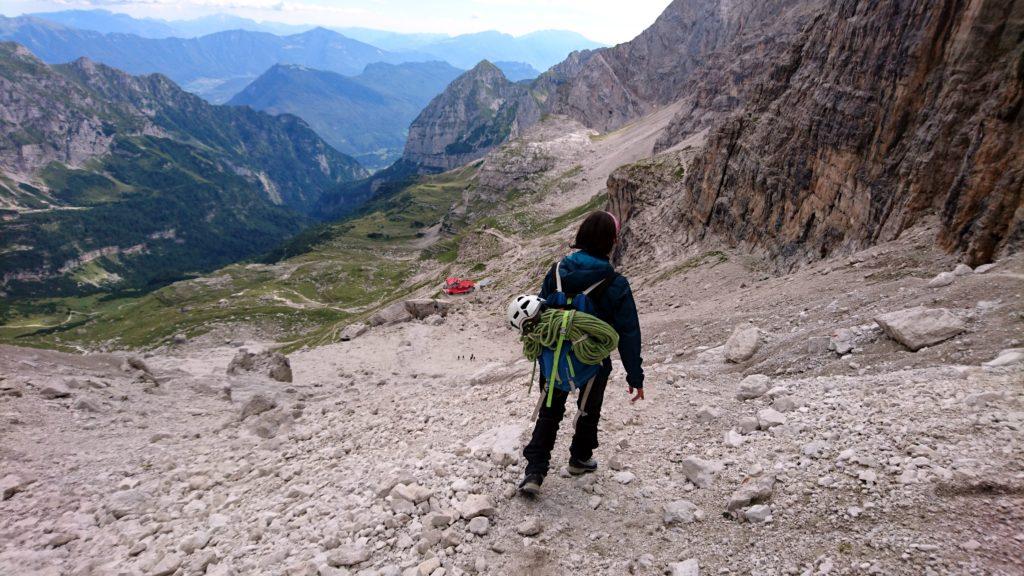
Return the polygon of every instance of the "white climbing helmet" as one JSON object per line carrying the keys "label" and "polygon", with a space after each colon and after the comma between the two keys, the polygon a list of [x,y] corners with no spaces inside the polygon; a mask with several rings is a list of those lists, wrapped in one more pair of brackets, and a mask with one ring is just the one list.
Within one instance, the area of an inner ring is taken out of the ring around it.
{"label": "white climbing helmet", "polygon": [[522,331],[523,327],[527,321],[539,316],[545,301],[538,296],[534,295],[519,295],[508,305],[507,316],[510,325],[517,330]]}

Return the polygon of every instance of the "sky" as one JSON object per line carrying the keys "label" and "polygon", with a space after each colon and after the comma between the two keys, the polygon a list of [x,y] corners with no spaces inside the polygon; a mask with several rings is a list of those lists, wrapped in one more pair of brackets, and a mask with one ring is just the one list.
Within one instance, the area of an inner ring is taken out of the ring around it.
{"label": "sky", "polygon": [[651,24],[671,0],[314,0],[1,0],[0,10],[4,15],[72,9],[104,9],[136,16],[169,19],[187,19],[215,13],[228,13],[257,20],[342,27],[357,26],[404,32],[438,32],[452,35],[487,30],[497,30],[516,35],[544,29],[563,29],[576,31],[593,40],[608,44],[614,44],[630,40]]}

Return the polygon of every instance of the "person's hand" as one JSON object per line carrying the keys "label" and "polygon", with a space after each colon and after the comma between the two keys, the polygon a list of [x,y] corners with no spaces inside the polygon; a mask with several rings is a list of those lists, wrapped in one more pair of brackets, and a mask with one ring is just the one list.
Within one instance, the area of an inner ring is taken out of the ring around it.
{"label": "person's hand", "polygon": [[644,400],[644,392],[643,388],[638,388],[634,389],[631,385],[628,389],[628,394],[633,395],[635,389],[636,393],[632,398],[630,403],[634,403],[638,400]]}

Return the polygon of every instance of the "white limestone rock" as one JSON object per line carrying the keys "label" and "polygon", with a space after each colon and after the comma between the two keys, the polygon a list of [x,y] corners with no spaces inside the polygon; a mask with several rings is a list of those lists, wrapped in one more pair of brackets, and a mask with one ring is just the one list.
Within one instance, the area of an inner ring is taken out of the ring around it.
{"label": "white limestone rock", "polygon": [[490,496],[479,494],[470,494],[460,507],[463,518],[470,519],[480,516],[492,517],[496,512],[496,510]]}
{"label": "white limestone rock", "polygon": [[739,400],[749,400],[759,398],[768,392],[771,383],[769,377],[759,374],[748,376],[741,381],[735,397]]}
{"label": "white limestone rock", "polygon": [[689,524],[704,518],[703,512],[693,503],[687,500],[677,500],[663,506],[663,522],[666,526],[670,526],[680,524]]}
{"label": "white limestone rock", "polygon": [[689,456],[680,461],[680,467],[682,472],[687,478],[692,483],[699,488],[706,488],[711,485],[716,476],[723,468],[722,464],[714,461],[704,460],[694,456]]}
{"label": "white limestone rock", "polygon": [[927,285],[930,288],[937,288],[951,285],[956,279],[956,275],[952,272],[942,272],[929,281]]}
{"label": "white limestone rock", "polygon": [[945,341],[958,335],[966,330],[964,322],[947,309],[929,309],[921,306],[913,308],[887,313],[877,317],[875,321],[889,337],[913,351]]}
{"label": "white limestone rock", "polygon": [[744,325],[736,328],[726,343],[724,352],[726,361],[733,363],[739,363],[747,361],[755,355],[760,346],[760,332],[757,327],[750,325]]}
{"label": "white limestone rock", "polygon": [[759,411],[757,415],[758,425],[759,429],[763,430],[767,430],[773,427],[787,424],[788,420],[786,416],[773,408],[767,408]]}
{"label": "white limestone rock", "polygon": [[667,572],[670,576],[700,576],[699,564],[696,559],[691,558],[682,562],[678,562],[669,564]]}

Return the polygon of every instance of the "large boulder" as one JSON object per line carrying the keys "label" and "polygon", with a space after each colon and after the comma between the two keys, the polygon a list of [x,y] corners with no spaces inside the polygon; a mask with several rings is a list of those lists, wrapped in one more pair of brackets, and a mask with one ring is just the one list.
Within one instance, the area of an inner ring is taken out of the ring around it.
{"label": "large boulder", "polygon": [[359,322],[347,325],[340,334],[338,338],[342,341],[349,341],[358,337],[365,333],[368,329],[368,325]]}
{"label": "large boulder", "polygon": [[667,526],[692,523],[703,518],[703,512],[694,504],[687,500],[677,500],[663,506],[663,523]]}
{"label": "large boulder", "polygon": [[26,479],[21,476],[13,474],[9,474],[0,479],[0,500],[7,500],[13,497],[16,493],[24,491],[26,487],[34,480]]}
{"label": "large boulder", "polygon": [[245,420],[250,417],[259,415],[275,408],[277,404],[275,400],[260,394],[255,394],[244,403],[240,411],[240,420]]}
{"label": "large boulder", "polygon": [[951,285],[956,279],[957,275],[952,272],[942,272],[928,282],[927,286],[931,288],[937,288]]}
{"label": "large boulder", "polygon": [[72,395],[72,391],[64,384],[60,382],[50,382],[40,388],[39,393],[44,399],[57,399],[70,397]]}
{"label": "large boulder", "polygon": [[670,576],[700,576],[699,564],[697,559],[692,558],[682,562],[677,562],[669,564],[667,572]]}
{"label": "large boulder", "polygon": [[106,509],[114,518],[119,519],[129,515],[139,514],[146,510],[150,502],[150,498],[147,493],[136,489],[130,489],[115,492],[108,497],[105,505]]}
{"label": "large boulder", "polygon": [[889,337],[913,351],[945,341],[965,331],[966,327],[961,319],[946,309],[929,309],[922,306],[909,309],[892,312],[876,317],[875,321]]}
{"label": "large boulder", "polygon": [[770,498],[773,492],[775,481],[775,477],[770,475],[747,478],[736,491],[731,496],[727,504],[727,511],[734,512],[751,505],[761,503]]}
{"label": "large boulder", "polygon": [[390,497],[401,499],[416,504],[426,501],[434,494],[433,490],[413,482],[414,483],[404,484],[400,483],[393,487],[390,493]]}
{"label": "large boulder", "polygon": [[518,457],[522,444],[522,437],[525,430],[524,426],[520,424],[508,424],[487,430],[470,440],[466,445],[477,458],[487,457],[497,464],[504,466],[512,465],[518,462]]}
{"label": "large boulder", "polygon": [[120,367],[122,371],[126,372],[137,371],[150,375],[153,373],[145,362],[140,358],[136,356],[129,356],[122,359],[122,362]]}
{"label": "large boulder", "polygon": [[736,394],[737,400],[749,400],[759,398],[769,391],[771,382],[767,376],[759,374],[756,374],[745,377],[741,382]]}
{"label": "large boulder", "polygon": [[983,363],[982,367],[994,368],[1008,366],[1019,363],[1024,362],[1024,348],[1016,348],[1010,349],[1002,350],[996,358],[992,360]]}
{"label": "large boulder", "polygon": [[248,418],[246,422],[246,427],[248,431],[259,438],[268,439],[276,437],[285,431],[290,430],[295,420],[291,413],[280,407],[261,412],[254,418]]}
{"label": "large boulder", "polygon": [[485,516],[490,517],[496,514],[496,510],[490,496],[481,494],[470,494],[467,498],[461,505],[460,510],[463,518],[470,519],[480,516]]}
{"label": "large boulder", "polygon": [[680,469],[689,481],[699,488],[705,488],[711,485],[714,479],[724,466],[720,462],[704,460],[694,456],[689,456],[680,461]]}
{"label": "large boulder", "polygon": [[293,376],[289,359],[283,354],[272,351],[266,351],[259,353],[252,353],[243,347],[233,358],[227,368],[227,372],[230,376],[248,372],[256,372],[261,373],[279,382],[293,382]]}
{"label": "large boulder", "polygon": [[414,318],[407,308],[404,302],[396,302],[373,314],[368,321],[371,326],[378,326],[402,323],[409,321]]}
{"label": "large boulder", "polygon": [[357,543],[342,546],[328,554],[327,559],[327,564],[335,568],[342,567],[348,567],[356,565],[366,561],[371,557],[371,551],[367,546]]}
{"label": "large boulder", "polygon": [[842,356],[852,352],[856,344],[856,335],[851,329],[842,328],[835,331],[830,337],[828,345],[828,349],[833,351],[838,355]]}
{"label": "large boulder", "polygon": [[757,351],[760,345],[760,332],[757,327],[748,324],[736,328],[725,344],[725,358],[727,362],[738,363],[751,359]]}
{"label": "large boulder", "polygon": [[785,415],[773,408],[765,408],[757,412],[758,427],[764,431],[776,426],[785,425],[788,421]]}
{"label": "large boulder", "polygon": [[449,313],[451,306],[451,302],[433,299],[412,299],[404,302],[406,309],[412,317],[422,320],[434,315],[445,317]]}

